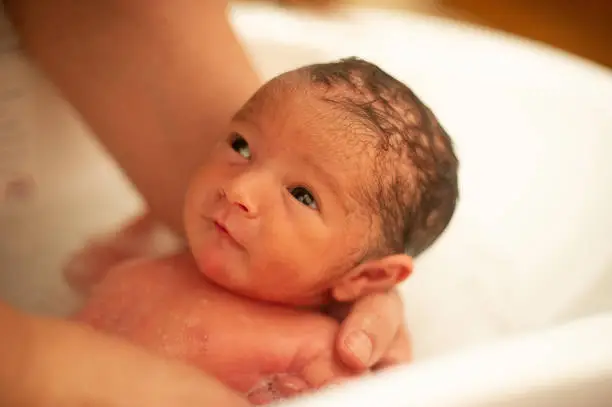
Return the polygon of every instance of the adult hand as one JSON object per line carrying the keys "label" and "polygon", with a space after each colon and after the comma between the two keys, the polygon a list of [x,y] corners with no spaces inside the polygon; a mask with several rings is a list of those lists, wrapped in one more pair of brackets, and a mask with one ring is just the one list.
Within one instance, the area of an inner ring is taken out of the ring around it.
{"label": "adult hand", "polygon": [[[318,389],[341,383],[357,376],[398,364],[410,362],[411,358],[411,347],[408,332],[403,323],[403,304],[400,296],[396,289],[388,292],[371,294],[349,306],[337,304],[328,309],[328,314],[338,320],[343,320],[336,337],[335,352],[323,345],[316,349],[324,351],[307,361],[301,375],[280,376],[266,386],[255,389],[249,395],[249,400],[255,404],[262,404],[271,401],[274,397],[289,398]],[[308,323],[302,326],[309,327]],[[312,331],[312,325],[308,328]]]}
{"label": "adult hand", "polygon": [[343,319],[340,331],[337,337],[337,350],[340,358],[347,366],[357,371],[376,370],[397,364],[409,362],[411,358],[411,346],[407,330],[404,325],[403,303],[397,289],[387,292],[371,294],[362,298],[349,307],[339,307],[331,311],[335,316]]}
{"label": "adult hand", "polygon": [[72,255],[68,262],[64,265],[63,272],[68,285],[77,292],[86,294],[105,277],[106,273],[113,267],[125,261],[143,257],[159,256],[176,250],[182,247],[182,242],[151,215],[149,211],[129,220],[116,231],[95,237],[89,240],[85,245]]}

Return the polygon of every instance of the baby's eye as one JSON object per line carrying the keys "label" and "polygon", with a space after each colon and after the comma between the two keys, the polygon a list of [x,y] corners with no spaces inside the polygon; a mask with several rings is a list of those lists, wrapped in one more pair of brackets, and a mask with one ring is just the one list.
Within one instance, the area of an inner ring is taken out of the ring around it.
{"label": "baby's eye", "polygon": [[248,160],[251,158],[250,148],[247,141],[241,135],[237,133],[232,133],[230,141],[231,148],[243,157]]}
{"label": "baby's eye", "polygon": [[294,187],[289,190],[293,197],[301,203],[309,207],[314,210],[319,210],[318,205],[315,199],[311,193],[305,188],[300,186],[301,187]]}

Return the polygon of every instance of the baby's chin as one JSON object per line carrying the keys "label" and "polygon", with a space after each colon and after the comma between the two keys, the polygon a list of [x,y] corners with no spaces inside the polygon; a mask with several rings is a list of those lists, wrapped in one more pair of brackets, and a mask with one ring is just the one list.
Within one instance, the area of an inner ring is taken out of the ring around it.
{"label": "baby's chin", "polygon": [[267,290],[262,290],[261,287],[256,287],[250,283],[242,267],[230,267],[229,261],[221,265],[220,262],[214,262],[209,260],[198,264],[199,271],[213,284],[237,296],[257,301],[268,302],[273,302],[275,295]]}
{"label": "baby's chin", "polygon": [[208,250],[204,249],[193,253],[199,272],[204,275],[207,279],[216,284],[231,291],[233,286],[246,282],[247,276],[247,265],[244,260],[236,256],[228,256],[220,250]]}
{"label": "baby's chin", "polygon": [[268,302],[272,301],[275,296],[271,290],[267,290],[254,282],[261,279],[254,279],[251,265],[249,264],[247,256],[243,256],[237,253],[230,255],[214,248],[207,250],[201,250],[194,254],[197,266],[200,273],[208,280],[215,285],[228,291],[235,295],[248,298],[254,300]]}
{"label": "baby's chin", "polygon": [[283,287],[284,279],[282,275],[276,275],[264,272],[269,268],[262,264],[258,265],[251,264],[246,253],[228,255],[224,251],[214,248],[199,250],[193,253],[199,271],[209,281],[215,285],[235,295],[252,300],[284,306],[303,308],[318,307],[327,303],[328,297],[323,290],[314,290],[310,287]]}

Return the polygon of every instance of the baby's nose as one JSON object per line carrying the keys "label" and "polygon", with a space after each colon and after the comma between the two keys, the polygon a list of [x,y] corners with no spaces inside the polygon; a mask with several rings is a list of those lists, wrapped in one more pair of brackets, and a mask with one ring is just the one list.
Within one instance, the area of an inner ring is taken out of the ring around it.
{"label": "baby's nose", "polygon": [[236,209],[245,216],[249,218],[256,218],[259,214],[259,206],[257,203],[257,194],[250,188],[242,183],[234,183],[224,190],[225,195],[230,205]]}

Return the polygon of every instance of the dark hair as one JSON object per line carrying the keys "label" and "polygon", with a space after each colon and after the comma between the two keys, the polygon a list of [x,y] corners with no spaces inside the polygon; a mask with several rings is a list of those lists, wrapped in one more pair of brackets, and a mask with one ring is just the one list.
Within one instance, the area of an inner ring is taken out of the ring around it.
{"label": "dark hair", "polygon": [[354,57],[330,63],[312,65],[302,68],[312,83],[323,87],[325,100],[337,105],[359,119],[369,135],[375,135],[375,164],[376,187],[366,192],[372,208],[380,214],[382,237],[382,247],[376,248],[385,254],[406,252],[414,257],[429,247],[444,231],[452,218],[458,198],[458,160],[454,152],[452,141],[430,109],[405,85],[372,63]]}

